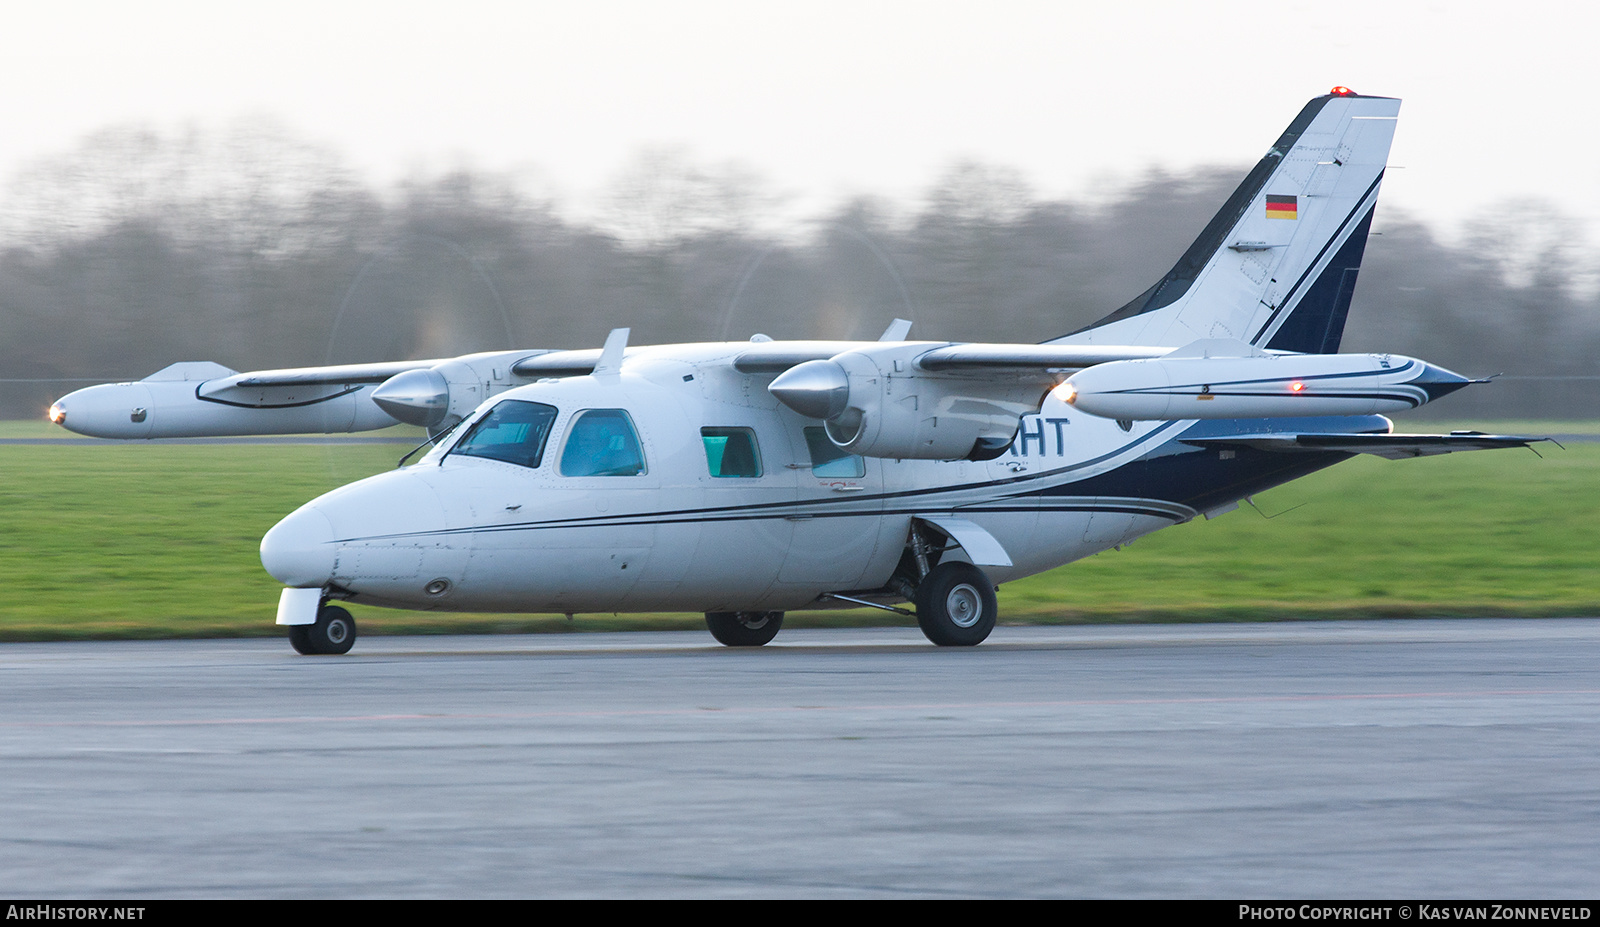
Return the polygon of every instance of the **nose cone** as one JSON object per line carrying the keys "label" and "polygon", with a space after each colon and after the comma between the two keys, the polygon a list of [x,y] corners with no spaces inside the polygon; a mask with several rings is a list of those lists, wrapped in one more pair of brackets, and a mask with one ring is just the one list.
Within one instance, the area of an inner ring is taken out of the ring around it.
{"label": "nose cone", "polygon": [[260,549],[262,563],[268,573],[287,586],[303,588],[320,587],[332,579],[337,553],[332,526],[328,519],[313,503],[302,507],[283,519],[264,536]]}
{"label": "nose cone", "polygon": [[817,419],[831,419],[844,412],[849,400],[849,381],[845,370],[831,360],[814,360],[797,365],[774,379],[768,388],[769,392],[785,405],[804,416]]}

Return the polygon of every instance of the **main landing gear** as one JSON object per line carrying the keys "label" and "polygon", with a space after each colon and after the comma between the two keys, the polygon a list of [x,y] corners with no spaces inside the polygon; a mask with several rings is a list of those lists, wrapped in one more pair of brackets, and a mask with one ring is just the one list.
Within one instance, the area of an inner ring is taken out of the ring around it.
{"label": "main landing gear", "polygon": [[946,552],[960,545],[948,533],[913,518],[905,552],[889,585],[913,603],[920,628],[930,641],[939,646],[974,646],[984,641],[993,629],[998,614],[994,585],[980,568],[968,562],[942,559]]}
{"label": "main landing gear", "polygon": [[[981,568],[967,561],[940,561],[945,553],[960,546],[953,537],[914,521],[902,559],[888,585],[874,595],[889,593],[912,602],[919,627],[931,642],[942,647],[972,647],[984,641],[994,629],[998,612],[994,585]],[[717,641],[730,647],[756,647],[770,642],[781,628],[783,612],[706,612],[706,625]],[[834,592],[824,598],[911,615],[910,610]]]}
{"label": "main landing gear", "polygon": [[705,615],[708,629],[716,640],[725,645],[735,647],[752,647],[761,646],[771,641],[782,627],[783,612],[712,612]]}
{"label": "main landing gear", "polygon": [[970,563],[951,561],[934,566],[916,587],[913,600],[919,626],[929,640],[938,646],[974,646],[985,640],[995,626],[997,605],[994,587],[982,570]]}
{"label": "main landing gear", "polygon": [[291,644],[298,653],[306,655],[328,655],[345,654],[352,648],[357,636],[356,624],[350,613],[340,606],[324,604],[319,609],[315,624],[289,626],[289,636]]}

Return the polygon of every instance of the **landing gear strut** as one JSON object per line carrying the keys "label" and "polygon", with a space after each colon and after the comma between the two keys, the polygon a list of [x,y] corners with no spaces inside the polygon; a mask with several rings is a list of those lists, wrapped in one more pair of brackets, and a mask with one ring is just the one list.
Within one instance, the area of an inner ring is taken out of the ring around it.
{"label": "landing gear strut", "polygon": [[997,607],[994,586],[979,568],[967,562],[949,561],[933,567],[916,587],[914,601],[919,626],[930,641],[940,646],[974,646],[985,640],[992,630],[996,621]]}
{"label": "landing gear strut", "polygon": [[323,604],[319,609],[316,623],[308,625],[290,625],[289,634],[291,644],[298,653],[306,655],[331,655],[348,653],[357,637],[356,623],[350,613],[340,606]]}
{"label": "landing gear strut", "polygon": [[716,612],[705,614],[707,627],[715,639],[724,645],[736,647],[750,647],[761,646],[771,641],[782,627],[783,612]]}

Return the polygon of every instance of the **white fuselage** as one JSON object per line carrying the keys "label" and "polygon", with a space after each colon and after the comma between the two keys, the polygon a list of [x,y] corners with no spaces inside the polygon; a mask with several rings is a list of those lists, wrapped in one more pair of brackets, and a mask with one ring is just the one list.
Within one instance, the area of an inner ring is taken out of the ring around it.
{"label": "white fuselage", "polygon": [[[1027,416],[1010,452],[989,462],[901,460],[851,456],[818,466],[804,429],[821,426],[780,405],[766,390],[770,376],[740,374],[729,363],[746,344],[710,344],[637,349],[620,375],[571,377],[518,387],[490,400],[417,464],[367,479],[322,496],[285,518],[262,542],[267,569],[289,586],[334,588],[362,602],[403,608],[531,612],[785,610],[816,605],[825,594],[881,591],[902,557],[912,517],[955,515],[981,527],[1003,546],[1012,564],[984,566],[997,583],[1040,572],[1192,517],[1195,508],[1146,498],[1047,492],[1109,472],[1172,439],[1174,423],[1138,423],[1127,429],[1048,399],[1039,414]],[[567,475],[562,464],[576,420],[591,410],[623,410],[637,431],[644,471],[622,475]],[[456,447],[497,402],[537,403],[555,410],[537,467],[468,455]],[[757,461],[739,475],[714,477],[704,429],[752,435]]]}

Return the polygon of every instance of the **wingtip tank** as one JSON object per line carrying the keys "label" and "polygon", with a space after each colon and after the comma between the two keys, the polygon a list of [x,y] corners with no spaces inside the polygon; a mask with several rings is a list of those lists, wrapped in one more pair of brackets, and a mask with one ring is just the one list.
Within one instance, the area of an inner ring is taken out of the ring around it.
{"label": "wingtip tank", "polygon": [[1389,354],[1343,354],[1335,355],[1267,355],[1233,358],[1182,357],[1114,362],[1079,371],[1059,387],[1054,395],[1078,410],[1104,418],[1138,420],[1224,419],[1377,414],[1408,411],[1472,383],[1470,379],[1417,359]]}

